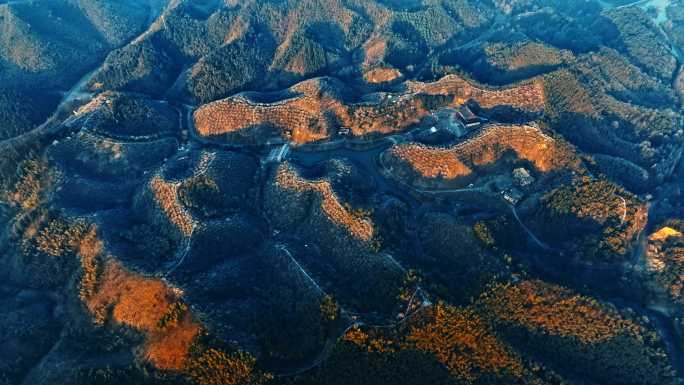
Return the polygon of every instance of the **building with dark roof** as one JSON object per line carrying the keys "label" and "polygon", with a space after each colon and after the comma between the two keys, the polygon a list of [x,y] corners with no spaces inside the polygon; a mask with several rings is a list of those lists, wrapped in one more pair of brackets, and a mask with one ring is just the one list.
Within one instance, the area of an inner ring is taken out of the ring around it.
{"label": "building with dark roof", "polygon": [[456,115],[461,122],[466,128],[467,130],[471,130],[477,128],[481,125],[481,119],[474,113],[472,111],[467,105],[463,105],[456,110]]}

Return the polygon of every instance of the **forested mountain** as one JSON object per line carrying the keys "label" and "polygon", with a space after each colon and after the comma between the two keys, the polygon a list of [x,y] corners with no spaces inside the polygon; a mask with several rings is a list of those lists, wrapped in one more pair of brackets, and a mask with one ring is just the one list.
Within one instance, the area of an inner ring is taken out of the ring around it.
{"label": "forested mountain", "polygon": [[145,384],[213,385],[394,384],[675,385],[684,381],[684,192],[684,3],[680,0],[161,0],[0,0],[0,323],[0,385]]}

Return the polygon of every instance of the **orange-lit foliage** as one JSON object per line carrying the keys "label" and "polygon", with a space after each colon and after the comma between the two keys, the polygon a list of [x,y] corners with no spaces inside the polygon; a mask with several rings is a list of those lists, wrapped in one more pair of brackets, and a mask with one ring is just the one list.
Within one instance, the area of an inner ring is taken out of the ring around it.
{"label": "orange-lit foliage", "polygon": [[467,99],[471,99],[478,103],[482,108],[491,108],[502,105],[509,106],[526,111],[535,112],[539,111],[543,108],[546,101],[544,86],[543,82],[538,80],[510,88],[494,89],[488,89],[477,87],[471,84],[464,79],[456,75],[448,75],[437,81],[432,83],[424,83],[412,81],[407,82],[408,92],[418,92],[430,95],[447,95],[454,98]]}
{"label": "orange-lit foliage", "polygon": [[492,373],[498,376],[508,375],[520,378],[523,374],[523,367],[521,361],[503,344],[498,340],[492,332],[473,310],[459,308],[438,304],[428,313],[426,322],[412,327],[403,344],[403,348],[412,348],[433,353],[439,361],[445,365],[458,376],[472,382],[483,372]]}
{"label": "orange-lit foliage", "polygon": [[460,177],[469,176],[473,170],[460,160],[453,152],[446,149],[436,148],[429,148],[425,146],[417,144],[410,144],[392,147],[390,155],[408,163],[420,176],[427,178],[441,178],[447,180],[452,180]]}
{"label": "orange-lit foliage", "polygon": [[599,304],[596,300],[574,293],[568,289],[538,281],[524,281],[517,285],[500,285],[482,299],[498,322],[517,324],[534,331],[565,337],[576,338],[585,343],[599,343],[610,339],[622,333],[637,335],[643,332],[642,327],[629,320],[623,318],[617,313]]}
{"label": "orange-lit foliage", "polygon": [[628,255],[633,241],[646,224],[648,212],[645,205],[633,195],[610,181],[586,177],[576,178],[571,183],[560,186],[550,191],[541,198],[541,205],[537,214],[537,223],[543,236],[556,242],[566,242],[571,250],[575,249],[586,259],[614,259],[623,258]]}
{"label": "orange-lit foliage", "polygon": [[684,298],[682,294],[684,290],[684,221],[675,219],[667,221],[660,229],[648,237],[647,249],[644,255],[644,262],[646,281],[646,286],[656,297],[656,301],[664,297],[680,306],[684,303]]}
{"label": "orange-lit foliage", "polygon": [[178,370],[186,367],[188,351],[194,339],[200,330],[200,325],[195,322],[189,312],[186,312],[174,325],[156,329],[151,331],[147,335],[145,350],[145,357],[158,368],[163,369]]}
{"label": "orange-lit foliage", "polygon": [[[375,102],[347,103],[340,96],[343,85],[325,78],[321,78],[304,81],[287,90],[287,94],[294,96],[274,102],[262,103],[252,100],[241,94],[201,106],[194,114],[195,124],[200,135],[207,137],[228,134],[232,140],[262,143],[277,136],[298,144],[302,144],[331,138],[339,127],[348,127],[354,136],[364,136],[370,134],[385,134],[401,131],[425,117],[437,108],[460,105],[466,100],[472,99],[486,109],[503,105],[529,112],[539,112],[544,108],[545,98],[542,83],[537,81],[508,89],[492,90],[475,87],[460,77],[451,75],[433,83],[407,82],[407,90],[404,94],[376,97]],[[381,78],[388,78],[386,73]]]}
{"label": "orange-lit foliage", "polygon": [[366,346],[369,339],[369,335],[360,328],[358,327],[351,327],[343,336],[341,340],[351,342],[357,345],[362,346]]}
{"label": "orange-lit foliage", "polygon": [[572,215],[582,219],[588,218],[602,224],[610,220],[619,220],[624,212],[623,196],[629,199],[631,195],[619,186],[606,180],[584,177],[573,180],[572,184],[559,187],[546,194],[542,199],[542,203],[558,216],[567,215]]}
{"label": "orange-lit foliage", "polygon": [[364,64],[367,66],[377,63],[381,62],[386,54],[387,50],[387,42],[386,38],[377,37],[372,39],[365,43],[364,48]]}
{"label": "orange-lit foliage", "polygon": [[403,351],[415,351],[425,353],[432,356],[449,370],[453,376],[469,383],[475,381],[482,376],[501,378],[522,378],[525,374],[525,369],[521,360],[505,344],[498,340],[486,323],[471,308],[459,308],[441,303],[425,309],[402,325],[391,331],[371,328],[364,330],[357,328],[350,329],[342,340],[350,342],[370,353],[394,354]]}
{"label": "orange-lit foliage", "polygon": [[88,230],[87,224],[82,220],[78,220],[63,217],[59,212],[47,209],[42,204],[33,209],[19,214],[15,219],[11,229],[11,234],[19,243],[21,261],[31,270],[30,279],[33,284],[49,287],[61,286],[69,283],[74,272],[78,266],[74,257],[77,255],[80,246]]}
{"label": "orange-lit foliage", "polygon": [[94,316],[97,323],[104,323],[111,313],[111,320],[143,332],[146,338],[143,355],[158,368],[169,370],[179,370],[184,368],[190,347],[195,337],[200,332],[200,326],[193,318],[188,310],[177,316],[177,322],[165,326],[159,321],[166,317],[170,309],[174,309],[179,300],[179,293],[159,279],[145,277],[129,271],[112,259],[107,259],[96,288],[85,299],[86,306]]}
{"label": "orange-lit foliage", "polygon": [[491,322],[497,333],[523,351],[535,357],[546,357],[552,365],[588,378],[597,383],[644,384],[658,385],[675,383],[675,375],[657,332],[621,315],[615,308],[591,298],[576,294],[567,289],[541,281],[524,281],[517,284],[500,284],[495,286],[479,300],[480,314]]}
{"label": "orange-lit foliage", "polygon": [[662,242],[666,241],[670,238],[675,238],[682,237],[682,233],[674,228],[667,226],[665,226],[660,229],[649,236],[649,241],[653,241]]}
{"label": "orange-lit foliage", "polygon": [[392,68],[374,68],[364,73],[364,79],[367,83],[374,84],[384,83],[393,81],[399,79],[402,75],[400,71],[396,69]]}
{"label": "orange-lit foliage", "polygon": [[183,208],[178,199],[178,189],[179,185],[176,183],[170,183],[165,181],[159,177],[155,177],[150,183],[150,188],[154,195],[155,200],[159,207],[167,217],[177,228],[183,235],[188,236],[191,234],[193,227],[193,221],[189,213]]}
{"label": "orange-lit foliage", "polygon": [[540,129],[530,126],[511,126],[497,125],[484,130],[472,139],[449,148],[430,147],[418,144],[403,144],[394,146],[383,155],[384,164],[390,167],[392,173],[401,178],[413,179],[417,176],[426,180],[451,181],[471,176],[476,168],[497,164],[507,153],[513,153],[518,160],[530,161],[539,172],[548,172],[565,168],[578,168],[579,164],[577,159],[566,145],[544,134]]}
{"label": "orange-lit foliage", "polygon": [[246,353],[241,352],[230,354],[220,350],[212,348],[204,349],[198,356],[189,359],[186,372],[198,385],[255,385],[262,384],[268,381],[271,377],[267,374],[262,373],[255,368],[256,361],[254,357]]}
{"label": "orange-lit foliage", "polygon": [[310,385],[314,384],[345,385],[353,384],[364,385],[382,385],[386,384],[403,385],[429,384],[434,385],[452,385],[464,383],[461,379],[455,378],[431,353],[410,349],[400,350],[396,346],[388,347],[382,345],[391,341],[375,336],[371,336],[360,328],[356,327],[349,330],[345,336],[337,342],[329,358],[323,361],[321,365],[308,372],[294,378],[281,379],[274,383],[282,385]]}
{"label": "orange-lit foliage", "polygon": [[80,263],[82,271],[82,275],[80,284],[79,295],[83,301],[93,294],[97,284],[99,263],[99,259],[103,251],[103,242],[98,238],[96,229],[93,225],[85,235],[83,239],[80,243],[77,250],[77,254],[80,259]]}
{"label": "orange-lit foliage", "polygon": [[[292,140],[296,143],[306,143],[326,138],[331,135],[331,128],[328,121],[320,119],[319,115],[323,108],[324,101],[303,96],[275,105],[260,105],[240,97],[235,97],[221,101],[215,102],[198,109],[194,116],[199,135],[205,136],[238,133],[250,127],[265,126],[267,130],[273,127],[292,129]],[[254,138],[254,140],[268,139],[269,133],[261,131],[258,135],[266,138]],[[269,136],[276,136],[280,133],[275,132]],[[246,137],[242,140],[251,140]]]}
{"label": "orange-lit foliage", "polygon": [[10,188],[2,199],[7,200],[10,204],[15,205],[26,211],[30,210],[36,207],[42,198],[43,192],[49,185],[53,178],[53,176],[49,169],[47,164],[39,159],[31,158],[20,163],[17,168],[17,174],[18,182],[13,186],[6,186]]}
{"label": "orange-lit foliage", "polygon": [[81,297],[97,324],[102,324],[110,320],[127,326],[142,332],[145,338],[141,351],[143,357],[159,369],[177,371],[187,375],[201,385],[226,384],[261,384],[271,377],[254,368],[256,360],[247,353],[228,354],[216,349],[200,347],[196,344],[201,332],[201,325],[196,321],[187,305],[181,301],[179,290],[171,287],[160,279],[145,277],[128,270],[112,257],[104,255],[103,243],[97,236],[96,228],[92,226],[77,248],[83,270],[81,282]]}
{"label": "orange-lit foliage", "polygon": [[35,235],[34,240],[37,250],[53,257],[66,255],[66,253],[74,250],[77,248],[87,229],[83,222],[68,223],[60,219],[53,219]]}

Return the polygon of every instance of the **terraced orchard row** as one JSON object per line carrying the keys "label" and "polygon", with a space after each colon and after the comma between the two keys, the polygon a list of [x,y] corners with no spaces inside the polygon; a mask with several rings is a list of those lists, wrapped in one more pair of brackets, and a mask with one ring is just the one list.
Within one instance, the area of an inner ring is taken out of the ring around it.
{"label": "terraced orchard row", "polygon": [[338,138],[347,132],[354,137],[365,138],[380,134],[398,133],[432,115],[435,110],[446,107],[458,107],[469,101],[476,104],[485,111],[503,107],[511,108],[510,120],[516,115],[534,117],[542,112],[545,102],[543,86],[537,81],[509,89],[495,90],[479,88],[454,75],[450,75],[432,83],[406,82],[402,91],[366,94],[352,100],[353,90],[340,81],[330,78],[319,78],[303,82],[281,92],[272,94],[244,93],[202,106],[193,114],[199,136],[210,140],[231,144],[263,144],[284,141],[301,144]]}

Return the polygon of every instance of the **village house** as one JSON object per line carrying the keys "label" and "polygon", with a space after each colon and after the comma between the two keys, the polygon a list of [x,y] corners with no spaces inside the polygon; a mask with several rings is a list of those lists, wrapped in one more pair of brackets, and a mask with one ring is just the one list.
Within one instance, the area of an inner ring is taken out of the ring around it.
{"label": "village house", "polygon": [[510,204],[514,206],[518,204],[524,197],[524,194],[519,190],[513,187],[508,189],[501,192],[503,198]]}
{"label": "village house", "polygon": [[462,105],[456,110],[456,115],[466,129],[467,131],[471,131],[475,129],[480,127],[481,123],[481,119],[474,113],[472,111],[467,105]]}

